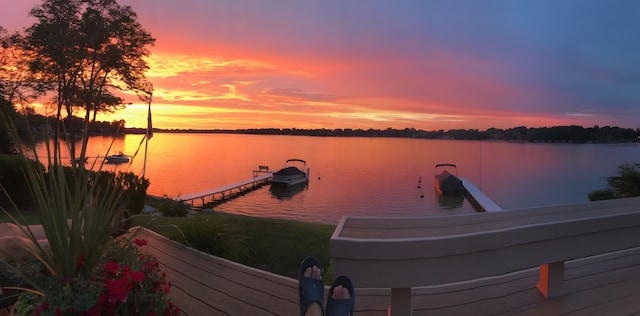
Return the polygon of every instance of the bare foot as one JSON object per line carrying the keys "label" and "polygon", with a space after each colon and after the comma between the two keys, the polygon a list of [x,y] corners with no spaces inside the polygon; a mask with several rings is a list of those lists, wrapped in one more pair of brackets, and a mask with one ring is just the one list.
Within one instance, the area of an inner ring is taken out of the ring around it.
{"label": "bare foot", "polygon": [[343,316],[352,315],[354,308],[355,301],[353,284],[349,277],[340,274],[334,281],[331,287],[327,304],[327,311],[326,315],[331,316]]}

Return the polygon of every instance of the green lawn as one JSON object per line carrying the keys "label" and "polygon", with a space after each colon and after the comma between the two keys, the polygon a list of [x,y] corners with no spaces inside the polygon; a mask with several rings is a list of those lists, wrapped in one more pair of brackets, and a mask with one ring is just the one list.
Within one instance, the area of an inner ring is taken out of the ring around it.
{"label": "green lawn", "polygon": [[[329,240],[336,226],[332,225],[300,222],[287,220],[253,217],[220,213],[208,213],[185,217],[162,217],[143,215],[137,215],[132,218],[132,226],[144,226],[169,238],[192,247],[230,260],[285,276],[296,277],[299,264],[304,257],[311,255],[317,258],[325,269],[325,281],[331,282],[331,271],[329,255]],[[34,211],[23,211],[20,221],[29,224],[39,223],[38,213]],[[0,211],[0,222],[11,222],[8,216]]]}
{"label": "green lawn", "polygon": [[207,213],[184,218],[157,217],[142,215],[133,217],[132,226],[144,226],[157,232],[169,238],[203,251],[263,270],[286,276],[295,277],[300,261],[305,257],[309,255],[315,256],[326,269],[325,277],[326,281],[331,279],[329,263],[329,240],[336,226],[331,225],[299,222],[294,221],[243,216],[219,213]]}

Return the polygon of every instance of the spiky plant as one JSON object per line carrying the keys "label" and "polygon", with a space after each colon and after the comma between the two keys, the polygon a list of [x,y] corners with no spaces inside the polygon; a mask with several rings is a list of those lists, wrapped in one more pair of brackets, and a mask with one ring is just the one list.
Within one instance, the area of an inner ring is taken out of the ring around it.
{"label": "spiky plant", "polygon": [[[22,167],[32,199],[33,204],[39,218],[44,236],[39,236],[27,225],[20,225],[21,221],[4,210],[20,228],[31,244],[30,252],[45,268],[48,275],[63,280],[75,277],[92,278],[101,257],[105,252],[107,245],[115,230],[124,211],[123,190],[117,183],[115,176],[100,171],[103,165],[94,163],[90,168],[85,168],[84,164],[73,164],[69,167],[64,165],[64,156],[61,149],[64,143],[57,137],[45,142],[47,157],[40,157],[34,149],[30,153],[24,152],[29,146],[22,141],[15,129],[13,123],[3,118],[3,123],[9,126],[23,161]],[[55,134],[65,132],[58,123]],[[47,240],[46,247],[39,244],[42,237]],[[35,291],[46,291],[46,289],[36,288]],[[32,153],[34,160],[26,158]],[[14,212],[19,217],[21,212]]]}

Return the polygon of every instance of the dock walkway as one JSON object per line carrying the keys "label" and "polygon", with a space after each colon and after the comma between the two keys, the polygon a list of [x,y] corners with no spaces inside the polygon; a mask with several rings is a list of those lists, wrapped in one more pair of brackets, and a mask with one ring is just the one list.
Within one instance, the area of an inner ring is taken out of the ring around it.
{"label": "dock walkway", "polygon": [[467,198],[473,203],[477,204],[478,208],[479,206],[482,211],[488,212],[492,212],[501,211],[504,210],[494,202],[472,183],[468,180],[464,178],[459,178],[462,182],[467,194]]}
{"label": "dock walkway", "polygon": [[209,203],[228,199],[233,196],[262,186],[268,183],[272,176],[271,172],[259,175],[256,175],[251,178],[215,188],[204,191],[179,196],[174,198],[174,200],[184,202],[190,204],[193,208],[195,205],[195,200],[201,200],[200,206],[203,206],[207,203]]}
{"label": "dock walkway", "polygon": [[[546,299],[534,288],[538,278],[538,269],[530,269],[499,276],[452,284],[416,288],[412,291],[413,315],[555,315],[564,314],[597,315],[624,315],[640,313],[640,269],[640,248],[627,250],[575,260],[568,261],[566,265],[565,283],[566,295],[555,299]],[[142,248],[145,252],[156,256],[172,284],[171,299],[188,315],[299,315],[298,305],[297,280],[249,267],[201,252],[167,239],[149,230],[141,230],[138,237],[148,240],[148,245]],[[356,288],[356,315],[386,315],[390,300],[390,289]]]}

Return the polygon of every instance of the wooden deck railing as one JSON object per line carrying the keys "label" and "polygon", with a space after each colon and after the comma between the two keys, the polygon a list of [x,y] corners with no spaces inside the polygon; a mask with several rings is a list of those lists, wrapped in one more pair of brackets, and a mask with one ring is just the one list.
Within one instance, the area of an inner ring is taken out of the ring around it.
{"label": "wooden deck railing", "polygon": [[564,261],[640,246],[640,197],[571,205],[509,211],[440,217],[395,218],[383,217],[343,217],[331,239],[331,256],[334,275],[346,274],[351,277],[358,288],[391,288],[391,303],[390,314],[395,315],[411,315],[411,287],[446,284],[505,274],[533,267],[540,267],[538,283],[530,286],[536,286],[545,297],[555,297],[563,295]]}

